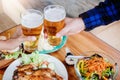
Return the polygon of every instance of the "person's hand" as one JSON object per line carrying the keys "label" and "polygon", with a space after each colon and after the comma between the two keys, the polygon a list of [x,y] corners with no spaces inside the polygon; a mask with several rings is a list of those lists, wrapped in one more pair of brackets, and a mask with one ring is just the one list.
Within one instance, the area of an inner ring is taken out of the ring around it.
{"label": "person's hand", "polygon": [[9,39],[5,40],[0,40],[0,50],[13,50],[17,48],[18,46],[19,48],[19,45],[25,41],[35,41],[36,39],[36,37],[32,36],[23,36],[22,32],[21,27],[17,27],[17,29],[13,36]]}
{"label": "person's hand", "polygon": [[65,26],[61,31],[56,34],[57,37],[60,37],[65,35],[68,36],[66,35],[71,35],[77,33],[78,33],[85,29],[85,26],[83,20],[80,18],[66,18],[65,21]]}
{"label": "person's hand", "polygon": [[12,50],[16,48],[22,43],[25,41],[35,41],[36,39],[36,37],[32,36],[26,36],[28,37],[24,36],[21,36],[16,38],[5,40],[7,41],[0,41],[0,50]]}

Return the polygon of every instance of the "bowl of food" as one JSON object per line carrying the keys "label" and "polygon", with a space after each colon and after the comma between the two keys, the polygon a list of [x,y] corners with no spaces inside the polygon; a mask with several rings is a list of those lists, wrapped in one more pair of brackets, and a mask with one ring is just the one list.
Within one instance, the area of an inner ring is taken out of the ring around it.
{"label": "bowl of food", "polygon": [[75,71],[77,75],[80,80],[115,80],[116,77],[118,73],[118,68],[117,63],[113,60],[115,59],[113,59],[109,56],[104,53],[99,52],[95,51],[91,51],[91,52],[82,53],[84,54],[82,55],[86,57],[77,60],[74,66],[75,70]]}

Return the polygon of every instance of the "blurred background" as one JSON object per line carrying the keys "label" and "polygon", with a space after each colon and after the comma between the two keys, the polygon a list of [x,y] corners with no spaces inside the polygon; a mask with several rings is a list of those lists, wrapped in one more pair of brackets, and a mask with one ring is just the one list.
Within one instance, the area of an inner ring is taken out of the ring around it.
{"label": "blurred background", "polygon": [[[69,17],[78,17],[79,14],[84,12],[90,9],[99,4],[99,2],[103,2],[105,0],[0,0],[0,33],[19,24],[20,24],[20,15],[24,10],[32,8],[40,10],[43,12],[43,8],[48,5],[52,4],[56,4],[64,6],[66,10],[68,18]],[[95,29],[90,31],[92,33],[96,36],[104,41],[113,47],[120,51],[120,37],[119,32],[120,34],[120,28],[118,28],[120,25],[120,21],[115,21],[117,22],[113,22],[113,23],[106,26],[103,26],[96,28]]]}

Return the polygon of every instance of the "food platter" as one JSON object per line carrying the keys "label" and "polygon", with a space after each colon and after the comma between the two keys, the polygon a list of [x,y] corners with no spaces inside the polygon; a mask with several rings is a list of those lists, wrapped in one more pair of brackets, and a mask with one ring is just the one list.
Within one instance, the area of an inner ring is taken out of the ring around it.
{"label": "food platter", "polygon": [[[53,62],[55,65],[55,72],[61,76],[62,76],[64,80],[68,80],[68,74],[66,69],[64,65],[62,64],[64,63],[62,63],[56,58],[52,56],[45,54],[41,54],[39,55],[45,58],[51,62]],[[21,58],[17,59],[12,63],[9,65],[5,72],[3,76],[3,79],[1,80],[9,80],[7,79],[12,80],[13,72],[14,74],[15,68],[16,70],[18,65],[19,66],[21,62]]]}

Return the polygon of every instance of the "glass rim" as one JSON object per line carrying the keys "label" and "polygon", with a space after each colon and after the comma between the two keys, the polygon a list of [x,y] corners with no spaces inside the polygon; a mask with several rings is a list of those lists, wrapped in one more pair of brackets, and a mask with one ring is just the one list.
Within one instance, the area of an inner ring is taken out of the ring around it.
{"label": "glass rim", "polygon": [[49,5],[45,7],[44,10],[44,14],[46,10],[50,8],[56,8],[54,7],[59,8],[60,8],[64,10],[65,14],[66,13],[65,8],[63,6],[59,5]]}
{"label": "glass rim", "polygon": [[[66,15],[66,11],[64,7],[60,5],[49,5],[44,8],[44,12],[43,16],[44,14],[44,19],[52,22],[57,22],[62,20],[65,19]],[[52,20],[46,18],[46,12],[51,9],[59,9],[63,11],[63,17],[60,19],[56,21]]]}
{"label": "glass rim", "polygon": [[43,13],[39,10],[35,9],[26,9],[25,11],[20,14],[20,18],[23,19],[22,17],[29,12],[35,11],[32,13],[36,13],[40,15],[41,15],[41,16],[40,20],[44,18],[44,17]]}

